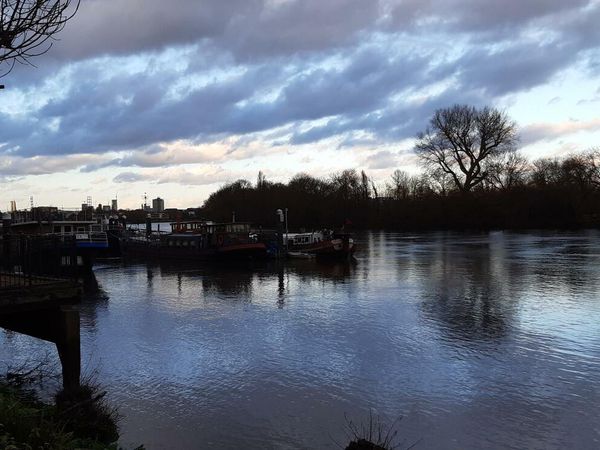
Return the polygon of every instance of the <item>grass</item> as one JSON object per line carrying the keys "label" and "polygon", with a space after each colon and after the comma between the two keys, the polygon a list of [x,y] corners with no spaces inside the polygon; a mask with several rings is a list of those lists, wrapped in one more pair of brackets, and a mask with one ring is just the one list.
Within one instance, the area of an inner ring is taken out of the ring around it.
{"label": "grass", "polygon": [[[368,421],[357,424],[345,415],[347,432],[350,442],[345,448],[345,450],[395,450],[401,447],[405,445],[405,441],[399,442],[398,431],[398,424],[402,417],[395,420],[391,425],[387,425],[382,422],[379,416],[374,416],[372,411],[369,411],[369,416]],[[418,441],[407,447],[402,447],[408,450],[413,449],[418,443]]]}
{"label": "grass", "polygon": [[54,404],[40,401],[32,390],[26,388],[22,377],[13,377],[0,381],[0,448],[7,450],[99,450],[103,449],[120,450],[116,442],[118,438],[117,415],[115,409],[108,406],[104,400],[105,393],[100,391],[96,384],[84,382],[79,390],[67,393],[62,391],[58,393]]}

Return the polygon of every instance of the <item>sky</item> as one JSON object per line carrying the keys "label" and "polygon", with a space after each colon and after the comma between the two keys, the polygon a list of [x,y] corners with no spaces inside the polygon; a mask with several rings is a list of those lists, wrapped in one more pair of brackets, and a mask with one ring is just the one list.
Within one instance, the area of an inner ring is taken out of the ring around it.
{"label": "sky", "polygon": [[600,144],[600,0],[168,0],[82,0],[81,6],[47,53],[31,60],[35,67],[20,65],[0,80],[6,87],[0,94],[0,210],[6,210],[13,199],[20,209],[29,207],[31,195],[35,204],[75,208],[91,196],[94,204],[108,204],[116,197],[121,208],[137,208],[144,198],[164,197],[166,207],[197,207],[221,185],[243,178],[253,181],[261,170],[269,181],[286,181],[299,172],[321,177],[349,168],[363,170],[382,185],[394,170],[419,171],[413,147],[416,134],[425,129],[434,110],[458,104],[497,107],[518,123],[521,152],[530,158],[551,157],[584,151]]}

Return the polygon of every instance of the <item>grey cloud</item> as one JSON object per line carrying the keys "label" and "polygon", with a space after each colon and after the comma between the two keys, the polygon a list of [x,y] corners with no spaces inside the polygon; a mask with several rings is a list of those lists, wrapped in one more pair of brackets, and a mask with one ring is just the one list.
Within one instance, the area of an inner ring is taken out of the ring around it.
{"label": "grey cloud", "polygon": [[387,169],[392,168],[397,166],[398,160],[398,155],[389,151],[385,150],[373,154],[369,156],[365,159],[365,163],[368,169],[376,170],[381,169]]}
{"label": "grey cloud", "polygon": [[554,43],[543,45],[535,43],[518,44],[496,52],[491,52],[484,50],[474,50],[466,54],[453,64],[454,68],[459,70],[460,81],[462,85],[468,88],[482,88],[486,93],[495,97],[532,88],[547,81],[559,71],[565,68],[577,58],[577,54],[571,46]]}
{"label": "grey cloud", "polygon": [[41,156],[34,158],[25,158],[17,156],[4,156],[0,161],[0,175],[9,176],[41,175],[72,170],[86,164],[90,164],[99,159],[94,155],[70,155],[66,157]]}
{"label": "grey cloud", "polygon": [[[21,139],[15,138],[21,146],[19,154],[29,156],[42,153],[53,154],[64,154],[140,148],[158,142],[179,139],[196,139],[200,136],[211,136],[254,133],[295,122],[312,120],[330,116],[359,114],[364,110],[376,109],[384,105],[389,95],[412,87],[422,75],[426,63],[420,57],[390,59],[381,51],[370,50],[348,55],[352,60],[346,67],[310,70],[293,77],[275,100],[266,101],[256,96],[257,92],[269,85],[276,87],[285,82],[289,71],[275,64],[250,67],[243,73],[226,81],[214,82],[190,92],[187,96],[175,100],[165,98],[165,92],[169,84],[176,81],[176,75],[170,72],[142,73],[129,77],[119,75],[98,82],[91,76],[97,71],[97,64],[84,65],[72,75],[79,83],[73,83],[68,94],[45,105],[34,120],[43,121],[53,118],[61,119],[58,130],[40,128],[33,134],[23,132]],[[10,146],[14,140],[5,138]],[[123,102],[123,92],[129,101]]]}
{"label": "grey cloud", "polygon": [[170,46],[209,43],[216,48],[230,52],[239,60],[245,60],[299,52],[320,50],[345,43],[354,38],[358,32],[372,26],[378,18],[380,1],[346,0],[290,0],[282,2],[274,2],[267,0],[172,0],[168,2],[161,0],[84,0],[78,13],[61,34],[61,40],[48,57],[60,60],[76,60],[102,55],[120,55],[159,50]]}
{"label": "grey cloud", "polygon": [[104,54],[116,55],[129,54],[160,49],[173,45],[191,44],[206,39],[215,37],[223,34],[230,20],[236,16],[254,15],[261,10],[263,2],[259,0],[230,0],[226,1],[208,0],[171,0],[167,2],[160,0],[84,0],[77,15],[70,21],[60,37],[62,42],[53,49],[52,57],[63,60],[87,58]]}
{"label": "grey cloud", "polygon": [[580,132],[593,132],[600,131],[600,118],[595,120],[585,121],[578,121],[574,120],[558,123],[534,123],[523,128],[520,133],[522,145],[529,145],[541,141],[549,141],[560,138],[564,136]]}
{"label": "grey cloud", "polygon": [[357,33],[373,26],[379,17],[380,2],[376,0],[369,1],[359,0],[292,0],[282,2],[275,8],[268,10],[264,7],[260,14],[248,17],[238,15],[235,20],[231,21],[224,37],[225,48],[230,48],[240,59],[245,59],[277,55],[288,55],[293,53],[329,49],[348,43],[357,38]]}
{"label": "grey cloud", "polygon": [[113,177],[113,182],[118,183],[129,183],[134,182],[143,181],[147,179],[148,178],[143,175],[138,173],[130,172],[123,172]]}
{"label": "grey cloud", "polygon": [[572,11],[578,11],[593,2],[589,0],[573,0],[567,2],[563,0],[506,0],[494,2],[477,0],[401,0],[391,2],[390,15],[394,26],[404,28],[408,26],[431,27],[437,29],[465,32],[476,32],[497,35],[499,31],[504,32],[514,32],[515,29],[547,17],[559,18],[567,12]]}
{"label": "grey cloud", "polygon": [[305,144],[355,131],[364,131],[372,133],[381,142],[390,142],[413,137],[427,126],[429,120],[435,110],[457,102],[471,104],[475,106],[481,106],[486,104],[488,98],[475,90],[471,91],[454,88],[448,89],[440,94],[431,96],[418,104],[403,102],[387,104],[381,111],[372,111],[352,116],[332,119],[322,126],[313,127],[305,131],[295,133],[291,139],[291,144]]}
{"label": "grey cloud", "polygon": [[113,182],[118,183],[142,182],[144,181],[159,184],[163,184],[174,183],[184,185],[194,185],[199,186],[212,184],[226,181],[232,178],[236,174],[227,173],[220,169],[206,173],[195,173],[184,170],[166,171],[154,171],[142,173],[127,172],[123,172],[114,177]]}
{"label": "grey cloud", "polygon": [[[583,0],[569,2],[550,0],[483,2],[474,0],[430,1],[296,0],[275,3],[265,0],[202,1],[194,0],[85,0],[81,12],[67,26],[60,41],[34,73],[11,81],[31,96],[61,64],[80,58],[81,62],[67,64],[59,90],[66,89],[40,109],[22,117],[0,116],[1,142],[0,154],[25,156],[112,152],[129,152],[123,157],[87,163],[81,170],[92,171],[106,166],[143,167],[206,161],[198,155],[177,159],[155,144],[183,139],[195,143],[213,142],[233,135],[242,136],[241,142],[252,141],[257,133],[268,133],[283,126],[291,144],[304,144],[335,136],[343,137],[343,147],[357,143],[354,132],[370,132],[379,143],[412,137],[425,127],[434,109],[456,103],[489,104],[506,95],[537,87],[576,62],[590,61],[590,53],[598,46],[600,7]],[[417,102],[404,99],[441,81],[448,83],[447,90]],[[132,75],[118,69],[120,64],[134,64],[124,56],[146,51],[139,59],[140,70]],[[175,99],[167,94],[183,80],[204,77],[207,84],[199,87],[184,83]],[[434,46],[424,43],[405,45],[404,38],[414,36],[418,42],[437,26]],[[496,46],[481,38],[481,33],[495,33]],[[211,78],[215,68],[229,74],[225,79]],[[533,30],[546,37],[537,41],[525,35]],[[167,48],[181,53],[177,60],[169,60]],[[392,25],[386,22],[380,12],[391,10]],[[60,122],[57,130],[44,126],[54,119]],[[448,50],[439,51],[440,43],[447,44]],[[193,44],[188,50],[173,47]],[[455,41],[465,46],[451,49]],[[282,134],[275,139],[281,144],[285,138]],[[89,59],[101,55],[121,55]]]}

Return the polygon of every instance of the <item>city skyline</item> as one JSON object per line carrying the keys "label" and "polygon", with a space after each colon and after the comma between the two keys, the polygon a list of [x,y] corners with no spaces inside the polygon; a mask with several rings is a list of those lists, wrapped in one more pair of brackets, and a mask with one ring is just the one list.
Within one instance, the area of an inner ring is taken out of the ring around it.
{"label": "city skyline", "polygon": [[117,192],[121,208],[138,208],[145,191],[149,198],[165,197],[173,207],[198,206],[221,185],[243,177],[253,182],[261,170],[269,181],[286,181],[299,171],[322,177],[347,168],[361,169],[381,183],[396,169],[417,171],[412,147],[416,133],[425,129],[434,109],[459,103],[502,108],[519,124],[520,147],[528,158],[560,156],[596,147],[600,133],[599,30],[600,2],[594,0],[518,2],[430,1],[381,1],[337,0],[328,2],[271,0],[226,2],[179,0],[174,2],[144,1],[87,0],[48,53],[32,61],[37,67],[18,66],[1,81],[7,88],[0,93],[1,141],[0,188],[4,194],[0,210],[8,210],[13,199],[19,208],[28,207],[31,195],[39,205],[75,207],[91,195],[96,203],[110,204]]}

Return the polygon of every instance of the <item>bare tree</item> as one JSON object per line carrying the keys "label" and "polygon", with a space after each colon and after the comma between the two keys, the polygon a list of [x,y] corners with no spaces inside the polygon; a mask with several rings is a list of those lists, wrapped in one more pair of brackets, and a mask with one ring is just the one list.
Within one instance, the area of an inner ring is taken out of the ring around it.
{"label": "bare tree", "polygon": [[258,172],[257,180],[256,184],[256,188],[260,190],[265,188],[267,183],[266,178],[266,177],[262,171],[262,170]]}
{"label": "bare tree", "polygon": [[0,0],[0,64],[6,65],[7,69],[1,76],[8,74],[14,67],[15,63],[32,64],[29,59],[43,54],[51,48],[55,35],[63,29],[67,21],[72,18],[79,8],[80,0]]}
{"label": "bare tree", "polygon": [[516,186],[524,184],[529,166],[528,160],[516,151],[508,151],[494,157],[487,166],[488,176],[488,181],[491,186],[497,189],[510,189]]}
{"label": "bare tree", "polygon": [[451,176],[439,167],[434,168],[436,169],[429,170],[427,174],[431,182],[432,188],[435,192],[439,193],[442,196],[446,196],[452,189],[453,185],[453,181],[451,178]]}
{"label": "bare tree", "polygon": [[551,185],[559,185],[563,178],[561,163],[558,158],[542,158],[533,162],[530,180],[533,185],[540,187]]}
{"label": "bare tree", "polygon": [[371,186],[370,179],[367,175],[364,170],[362,170],[360,176],[360,187],[361,195],[364,200],[368,200],[371,196]]}
{"label": "bare tree", "polygon": [[495,109],[487,107],[482,109],[464,105],[456,105],[452,107],[437,110],[431,120],[430,125],[424,132],[419,134],[415,149],[423,165],[430,171],[439,168],[450,176],[458,189],[464,192],[470,191],[489,177],[485,165],[489,158],[513,149],[517,139],[516,134],[516,124],[504,113]]}
{"label": "bare tree", "polygon": [[600,185],[600,151],[596,149],[592,149],[582,153],[568,156],[562,161],[561,170],[564,183],[578,185],[582,190],[597,189]]}
{"label": "bare tree", "polygon": [[410,176],[405,172],[401,170],[397,169],[391,174],[391,183],[387,185],[388,196],[389,196],[397,200],[405,199],[409,196],[410,190],[409,184]]}

